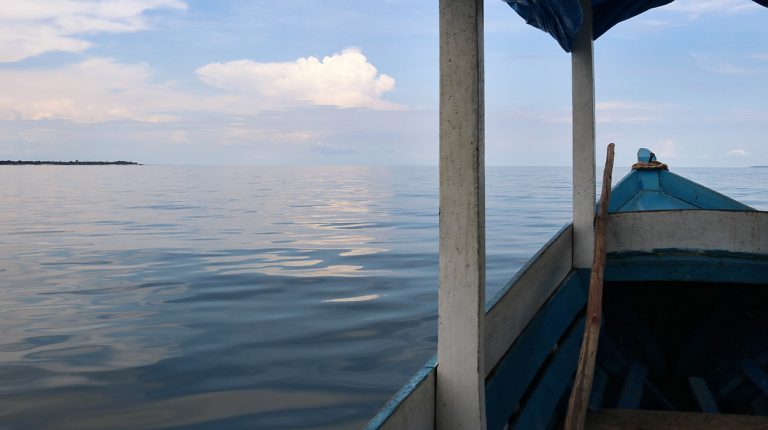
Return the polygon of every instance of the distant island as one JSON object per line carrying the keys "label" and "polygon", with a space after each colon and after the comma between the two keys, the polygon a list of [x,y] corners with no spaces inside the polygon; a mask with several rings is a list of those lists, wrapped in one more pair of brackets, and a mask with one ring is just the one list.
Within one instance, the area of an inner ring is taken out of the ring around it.
{"label": "distant island", "polygon": [[15,160],[17,161],[9,160],[0,160],[0,165],[65,165],[69,166],[74,165],[141,165],[137,162],[125,161],[82,161],[78,160],[72,161],[33,161]]}

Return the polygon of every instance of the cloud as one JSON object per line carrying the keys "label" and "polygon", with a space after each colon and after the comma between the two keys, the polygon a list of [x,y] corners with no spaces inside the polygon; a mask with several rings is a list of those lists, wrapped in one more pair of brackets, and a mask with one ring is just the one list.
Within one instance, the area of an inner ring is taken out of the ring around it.
{"label": "cloud", "polygon": [[731,157],[746,157],[751,156],[749,152],[742,149],[733,149],[729,151],[726,155],[726,156]]}
{"label": "cloud", "polygon": [[606,101],[606,102],[596,102],[596,121],[602,123],[622,123],[629,124],[653,122],[660,119],[660,111],[663,109],[668,109],[668,107],[657,103],[648,103],[625,101]]}
{"label": "cloud", "polygon": [[244,124],[232,124],[223,128],[221,136],[217,141],[218,144],[228,146],[252,145],[257,144],[277,144],[281,145],[288,144],[305,143],[309,142],[316,137],[313,132],[305,131],[287,131],[276,128],[257,128],[252,125]]}
{"label": "cloud", "polygon": [[768,111],[752,110],[740,109],[719,113],[717,119],[733,120],[738,121],[748,121],[763,122],[768,121]]}
{"label": "cloud", "polygon": [[654,29],[662,29],[678,27],[682,26],[682,24],[678,22],[670,21],[672,20],[654,19],[650,19],[641,18],[636,22],[643,26]]}
{"label": "cloud", "polygon": [[672,139],[668,139],[661,142],[661,146],[656,148],[654,152],[659,160],[663,162],[667,159],[675,159],[680,157],[680,151],[676,143]]}
{"label": "cloud", "polygon": [[74,53],[81,53],[93,45],[82,37],[96,33],[119,33],[140,31],[149,28],[149,23],[144,15],[146,11],[164,8],[185,9],[187,4],[182,0],[5,0],[0,11],[0,63],[15,62],[51,51],[60,51]]}
{"label": "cloud", "polygon": [[[346,50],[320,61],[311,57],[291,63],[266,63],[238,62],[205,66],[197,71],[204,82],[230,91],[214,94],[189,91],[172,82],[157,82],[149,65],[121,63],[107,58],[92,58],[78,63],[44,69],[0,70],[0,120],[60,120],[81,123],[96,123],[125,120],[153,123],[190,120],[195,114],[221,118],[241,116],[250,117],[288,106],[315,105],[368,108],[376,110],[397,110],[400,106],[380,99],[381,94],[394,86],[394,79],[379,73],[358,50]],[[281,136],[280,139],[291,140],[298,136]]]}
{"label": "cloud", "polygon": [[147,64],[122,64],[109,59],[97,58],[52,69],[24,70],[0,70],[0,120],[62,120],[83,123],[94,123],[118,120],[132,120],[146,122],[160,122],[174,120],[179,111],[190,110],[190,106],[205,106],[201,98],[188,95],[167,84],[151,83],[152,73]]}
{"label": "cloud", "polygon": [[742,75],[758,73],[761,71],[754,68],[741,66],[736,64],[730,60],[719,57],[697,53],[692,53],[691,55],[701,69],[717,74],[732,75]]}
{"label": "cloud", "polygon": [[287,105],[306,104],[334,106],[342,108],[367,108],[379,110],[392,110],[401,109],[399,105],[382,100],[381,95],[394,89],[395,79],[379,72],[358,49],[351,48],[321,59],[314,57],[303,57],[292,62],[270,63],[261,63],[248,60],[241,60],[224,63],[212,63],[199,68],[195,71],[202,81],[211,86],[241,93],[277,104]]}
{"label": "cloud", "polygon": [[171,143],[180,144],[189,143],[190,140],[187,132],[185,131],[184,131],[177,130],[172,133],[171,139]]}
{"label": "cloud", "polygon": [[723,14],[734,14],[748,12],[762,8],[756,2],[745,0],[677,0],[663,7],[664,10],[678,12],[686,14],[690,19],[696,19],[703,15],[712,13]]}

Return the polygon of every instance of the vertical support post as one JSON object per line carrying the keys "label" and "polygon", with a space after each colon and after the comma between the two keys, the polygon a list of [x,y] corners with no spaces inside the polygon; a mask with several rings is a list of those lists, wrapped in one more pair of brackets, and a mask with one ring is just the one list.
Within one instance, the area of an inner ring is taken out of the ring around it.
{"label": "vertical support post", "polygon": [[440,275],[438,346],[438,360],[436,384],[436,426],[438,430],[485,429],[484,315],[485,286],[484,111],[483,28],[483,0],[440,0],[440,201],[439,229]]}
{"label": "vertical support post", "polygon": [[595,166],[595,104],[592,23],[592,7],[591,0],[580,0],[583,16],[583,20],[574,40],[572,54],[572,95],[573,141],[572,155],[573,169],[573,216],[574,220],[573,257],[573,267],[578,268],[591,268],[594,251],[594,226],[596,191]]}

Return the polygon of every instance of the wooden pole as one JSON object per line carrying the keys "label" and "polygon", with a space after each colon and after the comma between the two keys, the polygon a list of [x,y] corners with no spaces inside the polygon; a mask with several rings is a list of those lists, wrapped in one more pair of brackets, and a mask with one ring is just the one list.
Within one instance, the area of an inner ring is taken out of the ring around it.
{"label": "wooden pole", "polygon": [[485,429],[484,317],[485,303],[484,102],[483,53],[483,0],[440,0],[440,161],[439,262],[440,270],[438,348],[438,360],[436,379],[436,428],[442,430]]}
{"label": "wooden pole", "polygon": [[594,236],[594,206],[596,198],[595,167],[595,95],[592,28],[592,0],[580,0],[583,16],[581,25],[574,38],[572,54],[572,94],[573,146],[572,153],[573,175],[573,267],[578,268],[589,268],[593,254]]}
{"label": "wooden pole", "polygon": [[591,270],[585,330],[573,389],[569,398],[568,410],[565,421],[564,430],[583,430],[593,380],[596,356],[600,331],[602,307],[603,280],[606,258],[606,230],[608,206],[610,198],[614,152],[614,143],[608,145],[598,214],[596,221],[595,251]]}

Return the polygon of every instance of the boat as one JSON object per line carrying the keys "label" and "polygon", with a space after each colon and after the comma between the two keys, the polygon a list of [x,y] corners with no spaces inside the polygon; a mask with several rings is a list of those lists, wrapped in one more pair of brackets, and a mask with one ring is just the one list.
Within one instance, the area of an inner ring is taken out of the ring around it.
{"label": "boat", "polygon": [[[530,24],[550,33],[572,57],[573,105],[573,220],[540,249],[487,306],[484,289],[484,181],[482,0],[440,0],[440,270],[438,351],[368,424],[366,430],[553,429],[562,428],[585,334],[585,318],[592,263],[597,260],[595,226],[596,210],[594,79],[592,55],[593,40],[618,23],[671,0],[504,0]],[[641,148],[633,170],[611,189],[606,211],[604,283],[596,360],[590,382],[587,418],[576,429],[768,429],[768,215],[669,171],[650,150]],[[753,1],[768,8],[768,0]]]}

